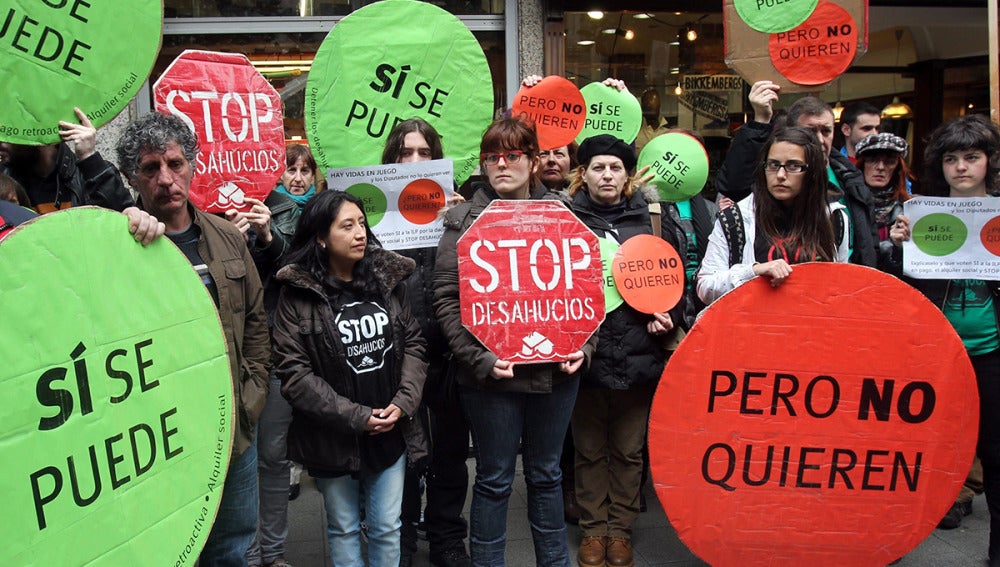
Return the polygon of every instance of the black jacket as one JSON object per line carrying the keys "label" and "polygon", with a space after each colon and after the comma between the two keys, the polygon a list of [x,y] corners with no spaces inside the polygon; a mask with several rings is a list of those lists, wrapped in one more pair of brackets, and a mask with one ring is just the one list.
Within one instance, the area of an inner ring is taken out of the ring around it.
{"label": "black jacket", "polygon": [[[56,159],[56,170],[51,182],[55,185],[56,204],[69,203],[73,206],[92,205],[114,210],[119,212],[135,204],[131,194],[125,187],[120,174],[113,164],[103,159],[98,151],[84,160],[78,161],[76,156],[66,143],[59,143]],[[23,186],[26,190],[33,186],[34,173],[28,167],[20,168],[10,167],[9,174]],[[29,194],[33,201],[30,206],[37,207],[38,203],[34,202],[34,196]]]}
{"label": "black jacket", "polygon": [[[877,266],[878,235],[874,212],[874,201],[870,190],[864,181],[863,175],[845,156],[834,150],[829,157],[829,163],[841,186],[853,229],[853,252],[850,259],[851,263],[873,267]],[[751,194],[754,181],[754,171],[762,158],[761,153],[772,133],[772,125],[752,121],[744,125],[735,136],[722,166],[716,176],[716,190],[737,203]]]}
{"label": "black jacket", "polygon": [[[598,345],[589,368],[583,373],[583,381],[613,390],[625,390],[635,386],[659,381],[667,356],[662,338],[650,334],[646,327],[652,316],[637,311],[625,303],[608,313],[598,331]],[[611,223],[595,212],[592,201],[583,189],[573,196],[572,207],[578,218],[600,237],[608,237],[620,243],[640,234],[652,234],[648,204],[639,191],[629,198],[621,215]],[[675,219],[661,214],[662,238],[673,246],[683,259],[687,242],[677,240],[678,232],[683,240],[683,231],[675,227]],[[674,324],[683,326],[688,294],[684,294],[679,304],[669,311]]]}

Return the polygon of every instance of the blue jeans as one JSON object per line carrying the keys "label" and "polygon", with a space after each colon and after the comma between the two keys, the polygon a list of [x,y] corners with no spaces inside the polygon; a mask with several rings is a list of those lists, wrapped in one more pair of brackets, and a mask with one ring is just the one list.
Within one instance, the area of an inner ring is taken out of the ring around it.
{"label": "blue jeans", "polygon": [[249,565],[269,564],[284,556],[285,544],[288,533],[288,515],[290,462],[287,458],[287,435],[292,416],[291,407],[280,392],[281,382],[271,374],[267,401],[259,420],[257,437],[259,466],[259,529],[247,554]]}
{"label": "blue jeans", "polygon": [[393,465],[378,473],[356,480],[349,475],[332,478],[315,478],[316,484],[323,497],[327,520],[327,536],[334,567],[362,567],[364,563],[361,554],[362,545],[360,509],[361,497],[365,497],[365,522],[367,526],[368,552],[368,564],[373,567],[397,567],[400,560],[400,516],[406,461],[405,453]]}
{"label": "blue jeans", "polygon": [[579,381],[574,379],[555,386],[550,394],[491,392],[467,388],[461,389],[461,398],[476,448],[476,476],[471,507],[470,546],[473,565],[486,567],[503,566],[505,561],[506,525],[509,498],[512,491],[518,449],[520,444],[528,499],[528,516],[538,566],[570,566],[566,527],[563,514],[560,461],[563,443],[575,402]]}
{"label": "blue jeans", "polygon": [[257,526],[258,491],[256,434],[250,446],[242,455],[232,457],[224,485],[219,508],[214,524],[200,556],[200,567],[234,567],[247,565],[246,554],[256,532]]}

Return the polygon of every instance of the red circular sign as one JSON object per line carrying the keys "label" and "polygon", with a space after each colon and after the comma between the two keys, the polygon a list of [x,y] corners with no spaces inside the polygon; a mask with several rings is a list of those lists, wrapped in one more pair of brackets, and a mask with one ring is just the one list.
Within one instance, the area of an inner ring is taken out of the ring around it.
{"label": "red circular sign", "polygon": [[677,305],[683,295],[685,271],[684,264],[676,250],[667,241],[652,235],[639,235],[626,240],[617,251],[612,263],[612,273],[618,291],[626,303],[638,311],[649,314],[665,312]]}
{"label": "red circular sign", "polygon": [[978,397],[975,376],[964,346],[942,313],[918,292],[897,279],[872,269],[846,264],[818,263],[798,265],[785,283],[775,289],[759,277],[717,300],[700,318],[668,362],[652,405],[649,432],[651,469],[657,493],[679,537],[693,552],[712,565],[885,565],[909,552],[932,532],[959,492],[974,457],[978,426]]}
{"label": "red circular sign", "polygon": [[808,19],[797,27],[785,32],[771,34],[769,41],[769,55],[776,69],[790,81],[804,85],[818,85],[831,81],[848,69],[857,53],[858,28],[851,15],[842,7],[828,1],[821,1]]}
{"label": "red circular sign", "polygon": [[522,200],[497,200],[490,204],[457,243],[459,266],[461,321],[479,341],[501,359],[519,363],[561,361],[580,349],[604,320],[603,276],[600,250],[598,238],[562,204],[556,201]]}
{"label": "red circular sign", "polygon": [[580,90],[570,80],[557,76],[548,76],[532,87],[523,86],[515,95],[512,109],[513,115],[522,115],[533,121],[536,127],[540,150],[548,150],[565,146],[574,141],[584,127],[587,112],[585,100]]}
{"label": "red circular sign", "polygon": [[245,55],[240,54],[187,50],[175,59],[153,87],[156,111],[177,115],[196,133],[200,144],[189,198],[196,207],[207,212],[223,212],[230,209],[248,209],[245,199],[249,197],[265,200],[285,168],[285,150],[282,105],[279,94],[252,65]]}

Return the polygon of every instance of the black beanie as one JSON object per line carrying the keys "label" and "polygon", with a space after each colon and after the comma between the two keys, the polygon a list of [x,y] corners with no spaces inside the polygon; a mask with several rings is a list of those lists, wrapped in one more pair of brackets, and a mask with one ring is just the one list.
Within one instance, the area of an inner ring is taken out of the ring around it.
{"label": "black beanie", "polygon": [[594,156],[603,155],[609,155],[617,157],[621,159],[626,170],[630,171],[634,169],[637,161],[636,155],[632,147],[620,139],[608,134],[601,134],[585,139],[580,145],[577,152],[577,157],[580,164],[586,166]]}

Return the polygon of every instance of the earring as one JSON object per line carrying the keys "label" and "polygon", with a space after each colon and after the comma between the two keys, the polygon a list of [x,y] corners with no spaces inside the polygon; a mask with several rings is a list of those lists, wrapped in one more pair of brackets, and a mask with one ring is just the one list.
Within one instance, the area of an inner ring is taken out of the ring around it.
{"label": "earring", "polygon": [[322,242],[320,244],[321,248],[326,249],[326,244]]}

